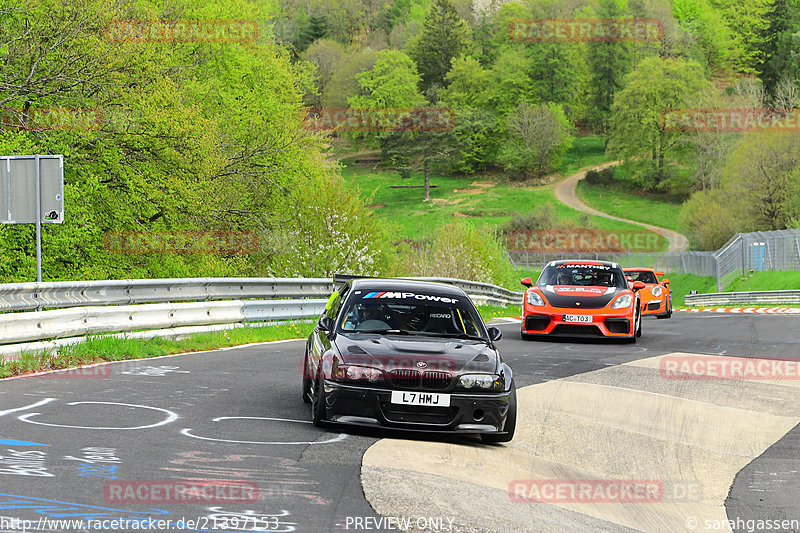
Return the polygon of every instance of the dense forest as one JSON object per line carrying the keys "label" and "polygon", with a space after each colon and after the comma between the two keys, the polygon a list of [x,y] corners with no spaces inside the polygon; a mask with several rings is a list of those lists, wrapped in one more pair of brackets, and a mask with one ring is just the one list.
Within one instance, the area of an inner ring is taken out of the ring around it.
{"label": "dense forest", "polygon": [[[796,0],[721,0],[473,1],[467,0],[319,1],[283,0],[274,25],[275,35],[290,48],[296,61],[304,60],[316,66],[313,89],[304,96],[311,106],[354,108],[440,106],[454,111],[454,129],[446,132],[363,134],[359,140],[380,148],[384,165],[399,169],[429,167],[445,172],[468,174],[499,170],[510,180],[541,177],[555,169],[575,134],[590,132],[604,136],[608,155],[624,163],[602,179],[623,184],[631,190],[668,194],[687,201],[680,213],[696,247],[715,250],[737,231],[780,229],[800,224],[800,173],[796,165],[800,137],[795,116],[787,133],[780,127],[735,131],[719,128],[665,127],[664,115],[671,110],[767,109],[781,117],[798,107],[800,92],[800,3]],[[661,28],[657,39],[596,41],[572,39],[551,42],[517,38],[513,29],[519,22],[552,19],[597,20],[656,20]]]}
{"label": "dense forest", "polygon": [[[626,184],[632,189],[674,195],[686,200],[680,214],[688,223],[695,245],[710,250],[740,230],[789,228],[800,224],[800,131],[727,132],[663,128],[663,112],[673,109],[770,108],[785,112],[798,108],[800,73],[800,2],[796,0],[627,0],[570,1],[414,0],[0,0],[0,155],[65,154],[65,223],[44,228],[44,277],[49,280],[179,276],[254,275],[264,276],[327,275],[335,271],[400,274],[427,271],[438,254],[472,254],[475,279],[497,279],[484,265],[502,262],[502,249],[492,236],[455,223],[422,253],[417,245],[398,241],[341,176],[329,146],[340,139],[380,152],[382,164],[403,173],[432,170],[466,176],[485,173],[511,180],[531,180],[554,171],[576,134],[602,134],[610,157],[624,161],[607,179]],[[109,232],[176,232],[197,230],[252,232],[260,238],[256,253],[164,254],[120,254],[106,248]],[[453,128],[434,131],[329,132],[308,127],[308,107],[365,109],[429,107],[453,112]],[[557,18],[658,20],[663,31],[653,40],[534,42],[514,37],[513,21]],[[255,37],[234,42],[183,40],[146,42],[108,38],[113,21],[153,21],[185,20],[255,21]],[[35,278],[34,237],[31,225],[0,226],[0,281],[28,281]],[[54,109],[100,117],[84,127],[54,127],[36,123],[37,110]]]}

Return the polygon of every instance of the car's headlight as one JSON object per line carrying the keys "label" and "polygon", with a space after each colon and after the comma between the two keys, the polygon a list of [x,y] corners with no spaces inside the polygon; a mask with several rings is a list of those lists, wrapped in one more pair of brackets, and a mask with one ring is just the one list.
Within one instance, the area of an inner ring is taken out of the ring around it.
{"label": "car's headlight", "polygon": [[633,299],[632,295],[628,294],[624,294],[617,299],[611,306],[612,309],[616,309],[627,308],[631,306]]}
{"label": "car's headlight", "polygon": [[486,374],[466,374],[459,377],[459,385],[464,388],[469,389],[479,389],[488,390],[492,389],[503,390],[504,388],[503,376]]}
{"label": "car's headlight", "polygon": [[383,371],[372,367],[362,366],[339,365],[334,370],[331,377],[335,380],[348,381],[357,381],[364,380],[372,382],[376,382],[383,378]]}
{"label": "car's headlight", "polygon": [[655,286],[651,291],[652,295],[658,297],[662,295],[663,290],[661,286]]}
{"label": "car's headlight", "polygon": [[526,296],[527,304],[535,306],[544,306],[545,304],[543,298],[539,294],[534,291],[529,291]]}

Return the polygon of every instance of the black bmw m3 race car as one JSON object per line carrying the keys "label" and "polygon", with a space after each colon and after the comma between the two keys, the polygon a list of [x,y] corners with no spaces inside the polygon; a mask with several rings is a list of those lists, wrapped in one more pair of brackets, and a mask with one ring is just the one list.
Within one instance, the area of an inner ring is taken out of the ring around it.
{"label": "black bmw m3 race car", "polygon": [[503,360],[495,344],[502,336],[500,329],[485,326],[474,304],[460,288],[447,284],[395,279],[357,278],[348,280],[335,290],[307,343],[302,368],[302,398],[312,404],[313,424],[335,423],[409,430],[477,434],[486,442],[507,442],[513,438],[516,422],[516,395],[511,369]]}

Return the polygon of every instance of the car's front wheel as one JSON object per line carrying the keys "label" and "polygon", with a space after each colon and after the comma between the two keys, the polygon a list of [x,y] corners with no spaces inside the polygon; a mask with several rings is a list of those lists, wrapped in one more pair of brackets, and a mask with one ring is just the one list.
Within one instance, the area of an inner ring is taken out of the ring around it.
{"label": "car's front wheel", "polygon": [[480,434],[481,440],[485,443],[495,443],[508,442],[512,440],[514,435],[516,426],[517,410],[516,392],[514,384],[512,380],[511,389],[511,395],[509,401],[508,411],[505,423],[503,429],[505,433],[501,434]]}
{"label": "car's front wheel", "polygon": [[325,419],[325,395],[322,375],[316,381],[312,393],[312,403],[311,407],[312,411],[312,421],[315,426],[320,427],[324,425]]}

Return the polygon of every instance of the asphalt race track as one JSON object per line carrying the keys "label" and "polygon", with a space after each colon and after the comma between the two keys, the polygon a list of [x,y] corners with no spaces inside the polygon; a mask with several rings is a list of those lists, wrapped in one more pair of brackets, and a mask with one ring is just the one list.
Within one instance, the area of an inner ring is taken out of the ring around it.
{"label": "asphalt race track", "polygon": [[[434,439],[407,434],[317,429],[310,424],[310,409],[298,395],[303,341],[287,341],[194,354],[101,365],[77,374],[52,374],[0,381],[0,531],[80,531],[76,525],[57,521],[82,519],[88,531],[231,531],[324,532],[342,530],[403,531],[403,524],[384,517],[417,519],[411,531],[730,531],[728,524],[693,524],[680,514],[686,509],[735,520],[733,531],[748,531],[748,520],[800,519],[800,410],[798,381],[771,383],[689,381],[658,383],[658,370],[648,373],[663,355],[678,354],[795,359],[800,355],[800,317],[676,313],[671,320],[645,319],[643,337],[634,345],[603,342],[521,341],[518,323],[502,323],[501,349],[522,392],[520,440],[501,446],[482,445],[478,439]],[[493,460],[496,472],[525,455],[559,465],[560,471],[632,477],[625,470],[609,471],[627,457],[639,457],[641,472],[652,466],[645,455],[658,442],[665,442],[663,463],[708,491],[684,494],[680,506],[631,507],[613,503],[513,503],[501,477],[496,484],[482,473]],[[578,419],[572,400],[592,410],[596,419],[559,426],[553,414],[569,412]],[[626,424],[654,424],[655,411],[668,422],[646,434]],[[692,413],[695,405],[707,406],[707,419]],[[508,506],[507,521],[496,513],[501,506]],[[718,427],[708,420],[724,421],[735,428]],[[670,422],[680,415],[681,428]],[[796,527],[769,531],[798,531]]]}

